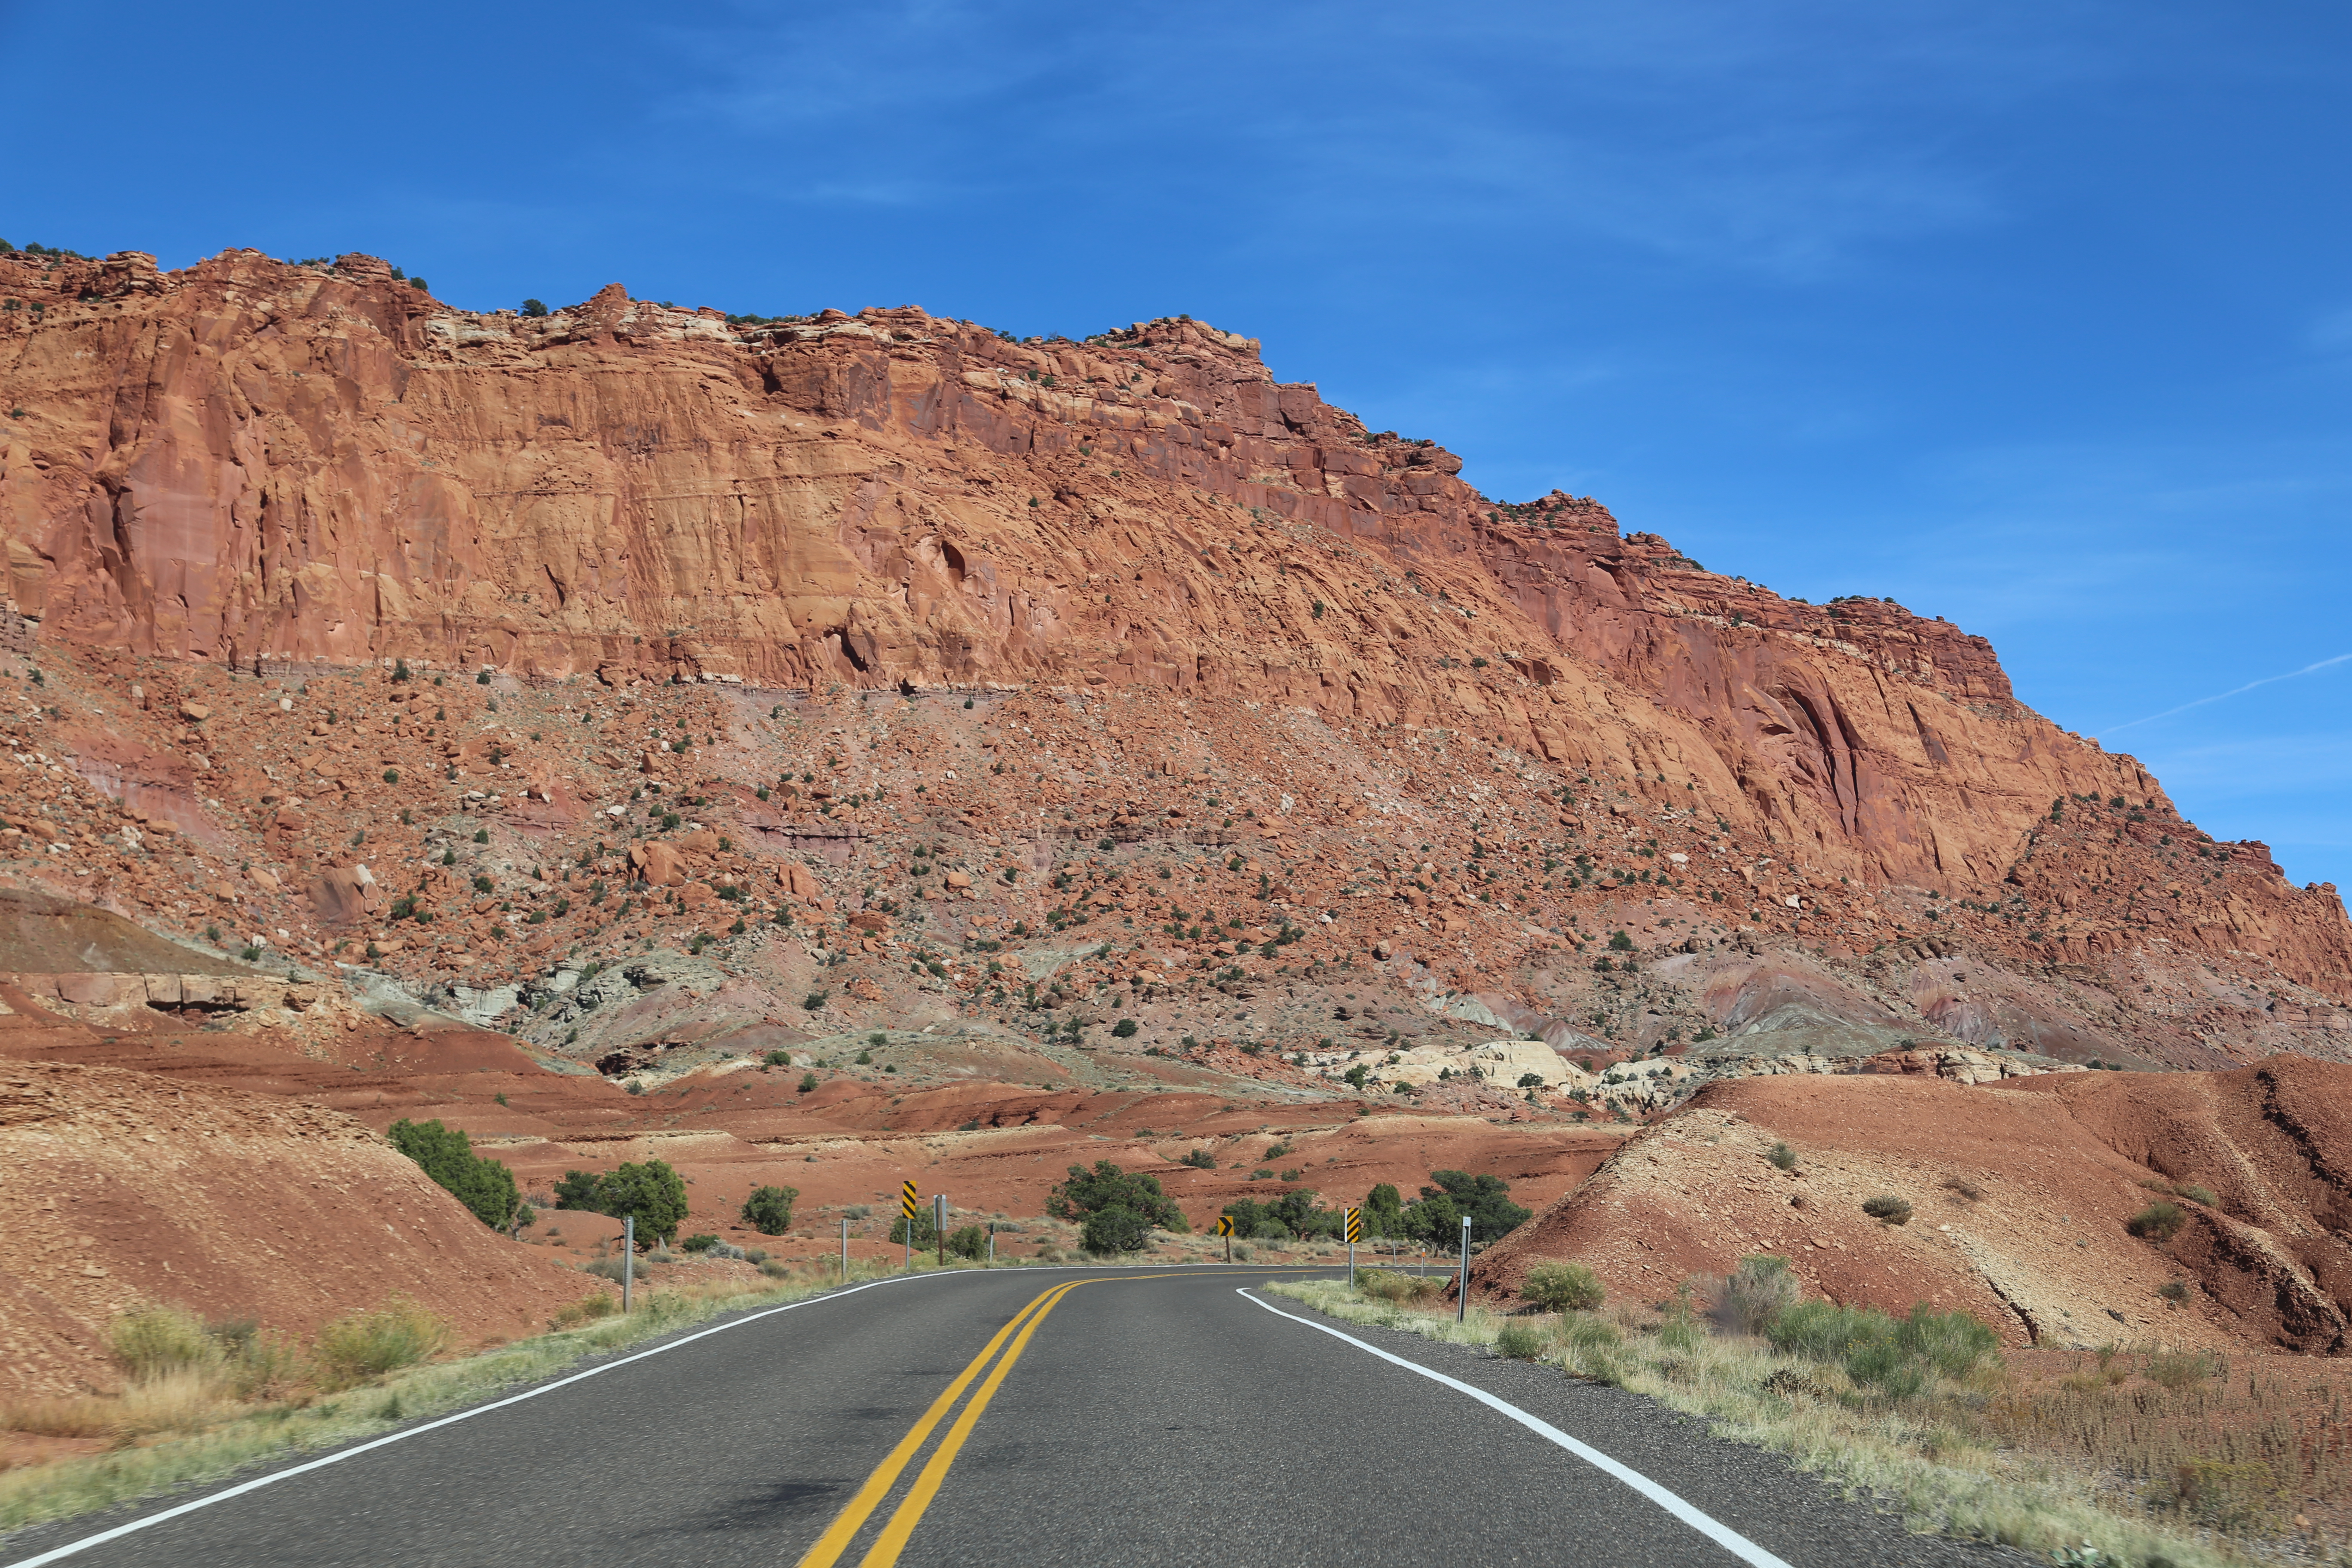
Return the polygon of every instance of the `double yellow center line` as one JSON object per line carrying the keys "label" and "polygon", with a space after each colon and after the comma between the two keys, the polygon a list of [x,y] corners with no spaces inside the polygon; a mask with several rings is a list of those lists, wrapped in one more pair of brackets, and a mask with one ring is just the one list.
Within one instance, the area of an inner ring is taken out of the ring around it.
{"label": "double yellow center line", "polygon": [[946,1388],[872,1473],[821,1537],[799,1561],[798,1568],[829,1568],[837,1563],[936,1427],[1009,1339],[1013,1343],[956,1420],[861,1562],[860,1568],[888,1568],[895,1563],[973,1427],[1045,1316],[1077,1286],[1100,1280],[1070,1281],[1040,1293],[1006,1322]]}
{"label": "double yellow center line", "polygon": [[944,1390],[869,1476],[817,1541],[798,1561],[796,1568],[835,1568],[935,1430],[1000,1351],[1003,1352],[954,1422],[859,1563],[859,1568],[892,1568],[980,1418],[1045,1317],[1074,1289],[1087,1284],[1119,1283],[1174,1277],[1168,1274],[1129,1275],[1068,1281],[1042,1292],[1008,1321]]}

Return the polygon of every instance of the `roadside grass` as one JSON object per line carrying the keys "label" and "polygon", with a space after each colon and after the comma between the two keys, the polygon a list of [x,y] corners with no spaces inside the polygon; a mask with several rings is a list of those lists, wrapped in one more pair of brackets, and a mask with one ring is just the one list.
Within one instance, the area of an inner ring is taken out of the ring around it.
{"label": "roadside grass", "polygon": [[[0,1405],[0,1430],[109,1442],[108,1450],[0,1472],[0,1530],[14,1530],[226,1478],[242,1468],[376,1436],[409,1420],[441,1415],[564,1371],[590,1355],[618,1351],[727,1313],[800,1300],[839,1286],[837,1268],[785,1276],[750,1289],[731,1280],[666,1285],[643,1291],[634,1312],[621,1317],[614,1297],[599,1289],[558,1313],[545,1334],[449,1361],[428,1361],[447,1331],[436,1320],[398,1299],[327,1326],[309,1349],[243,1325],[207,1325],[171,1308],[149,1309],[117,1321],[117,1357],[131,1376],[123,1393]],[[901,1272],[853,1263],[851,1284]],[[169,1342],[165,1351],[142,1353],[139,1333]],[[950,1269],[977,1267],[951,1259]]]}
{"label": "roadside grass", "polygon": [[[2258,1455],[2165,1468],[2153,1452],[2139,1457],[2158,1468],[2152,1485],[2129,1454],[2098,1449],[2111,1383],[2023,1386],[1997,1362],[1980,1363],[1958,1378],[1927,1373],[1906,1397],[1853,1379],[1842,1363],[1784,1352],[1748,1334],[1712,1331],[1685,1292],[1655,1307],[1612,1305],[1595,1312],[1502,1315],[1473,1303],[1465,1321],[1392,1277],[1373,1277],[1357,1290],[1326,1280],[1272,1283],[1266,1289],[1345,1321],[1393,1329],[1558,1366],[1568,1375],[1622,1387],[1677,1411],[1707,1418],[1714,1436],[1762,1447],[1902,1515],[1910,1530],[2006,1544],[2063,1562],[2146,1568],[2219,1568],[2277,1559],[2283,1544],[2299,1560],[2338,1562],[2305,1534],[2299,1552],[2278,1534],[2280,1488]],[[2184,1372],[2161,1353],[2123,1359],[2156,1368],[2151,1389]],[[1857,1364],[1865,1376],[1880,1375],[1867,1359]]]}
{"label": "roadside grass", "polygon": [[[793,1268],[763,1264],[764,1283],[751,1289],[733,1279],[640,1282],[636,1310],[622,1317],[615,1294],[596,1289],[554,1315],[545,1334],[446,1361],[432,1361],[446,1341],[447,1327],[401,1297],[325,1326],[309,1347],[247,1322],[208,1323],[175,1308],[148,1307],[116,1320],[112,1348],[128,1378],[122,1393],[0,1403],[0,1432],[106,1442],[106,1450],[0,1471],[0,1531],[18,1529],[226,1478],[246,1467],[365,1439],[415,1419],[442,1415],[562,1372],[591,1355],[618,1351],[724,1314],[805,1300],[845,1284],[834,1262]],[[1170,1258],[1145,1254],[1109,1260],[1056,1249],[1048,1257],[1000,1257],[994,1265],[918,1253],[910,1271],[895,1260],[852,1259],[847,1284],[861,1284],[902,1274],[1069,1267],[1166,1268]]]}

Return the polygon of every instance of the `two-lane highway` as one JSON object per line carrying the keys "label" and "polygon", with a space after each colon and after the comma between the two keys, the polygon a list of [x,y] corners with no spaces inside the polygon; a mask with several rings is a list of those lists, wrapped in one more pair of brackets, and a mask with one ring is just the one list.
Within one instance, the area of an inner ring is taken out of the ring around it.
{"label": "two-lane highway", "polygon": [[1170,1272],[1027,1269],[930,1275],[856,1289],[712,1325],[467,1413],[142,1509],[21,1532],[0,1546],[0,1563],[126,1568],[619,1564],[1732,1564],[1978,1563],[2026,1558],[1908,1534],[1765,1454],[1727,1443],[1638,1397],[1405,1335],[1339,1325],[1255,1289],[1281,1271],[1201,1267]]}

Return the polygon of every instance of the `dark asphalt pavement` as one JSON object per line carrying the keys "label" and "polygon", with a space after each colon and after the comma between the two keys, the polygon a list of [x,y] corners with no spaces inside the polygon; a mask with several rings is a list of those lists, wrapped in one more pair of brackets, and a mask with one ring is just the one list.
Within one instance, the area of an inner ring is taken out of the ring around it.
{"label": "dark asphalt pavement", "polygon": [[[1349,1564],[1352,1568],[1496,1564],[1717,1565],[1744,1560],[1627,1486],[1475,1398],[1255,1305],[1236,1290],[1283,1275],[1238,1266],[1148,1276],[1138,1270],[1014,1270],[936,1275],[815,1301],[187,1512],[56,1560],[90,1568],[410,1568],[695,1565],[792,1568],[960,1373],[1041,1291],[1082,1279],[1050,1309],[967,1433],[896,1560],[903,1564]],[[1346,1334],[1489,1393],[1631,1467],[1768,1554],[1796,1566],[2022,1563],[2017,1553],[1917,1536],[1758,1450],[1725,1442],[1641,1397],[1407,1334],[1337,1324]],[[0,1563],[17,1564],[236,1483],[20,1533],[0,1542]],[[856,1568],[957,1422],[944,1417],[837,1561]],[[1313,1316],[1286,1298],[1267,1299],[1280,1312]]]}

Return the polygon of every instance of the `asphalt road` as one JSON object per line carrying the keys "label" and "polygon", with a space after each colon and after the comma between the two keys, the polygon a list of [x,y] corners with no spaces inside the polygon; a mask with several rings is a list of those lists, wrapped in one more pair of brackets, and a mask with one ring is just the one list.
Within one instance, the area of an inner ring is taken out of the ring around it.
{"label": "asphalt road", "polygon": [[[1350,1337],[1503,1401],[1503,1410],[1279,1312],[1315,1318],[1292,1300],[1239,1293],[1279,1273],[1222,1267],[1150,1276],[1135,1270],[1017,1270],[929,1276],[808,1302],[476,1415],[228,1497],[234,1482],[133,1510],[24,1531],[0,1542],[0,1563],[19,1564],[207,1496],[220,1500],[51,1560],[95,1568],[667,1565],[1095,1564],[1612,1565],[2023,1563],[2016,1553],[1916,1536],[1759,1451],[1728,1443],[1637,1396],[1404,1334],[1333,1323]],[[1638,1474],[1629,1483],[1529,1427],[1544,1422]]]}

